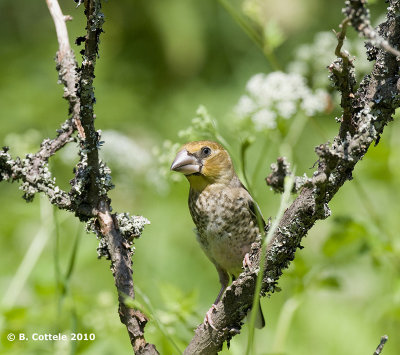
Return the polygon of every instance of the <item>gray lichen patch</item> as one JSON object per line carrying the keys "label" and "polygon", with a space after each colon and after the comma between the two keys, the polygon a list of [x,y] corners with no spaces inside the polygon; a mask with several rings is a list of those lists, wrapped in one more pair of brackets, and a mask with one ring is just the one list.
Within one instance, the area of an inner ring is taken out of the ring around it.
{"label": "gray lichen patch", "polygon": [[120,213],[115,215],[118,225],[119,230],[123,236],[126,240],[131,241],[135,238],[139,238],[141,235],[145,226],[146,225],[151,224],[149,220],[142,216],[131,216],[127,213]]}

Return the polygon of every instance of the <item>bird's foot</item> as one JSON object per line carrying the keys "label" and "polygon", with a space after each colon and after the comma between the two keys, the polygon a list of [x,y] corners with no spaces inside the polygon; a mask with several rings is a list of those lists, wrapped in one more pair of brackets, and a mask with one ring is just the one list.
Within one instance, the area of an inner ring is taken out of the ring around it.
{"label": "bird's foot", "polygon": [[204,319],[203,323],[206,325],[207,325],[207,322],[210,326],[210,327],[217,331],[217,330],[213,324],[211,317],[212,313],[216,310],[216,306],[214,303],[209,310],[207,312]]}
{"label": "bird's foot", "polygon": [[243,260],[243,269],[249,268],[250,270],[252,266],[252,265],[249,255],[249,253],[246,253]]}

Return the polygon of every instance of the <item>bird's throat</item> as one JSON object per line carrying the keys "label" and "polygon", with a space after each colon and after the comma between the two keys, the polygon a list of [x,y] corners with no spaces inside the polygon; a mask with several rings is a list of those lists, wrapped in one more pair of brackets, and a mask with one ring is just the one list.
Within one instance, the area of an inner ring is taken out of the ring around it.
{"label": "bird's throat", "polygon": [[191,189],[195,191],[200,192],[202,191],[211,183],[209,179],[208,180],[205,176],[198,174],[192,174],[186,176],[190,184]]}

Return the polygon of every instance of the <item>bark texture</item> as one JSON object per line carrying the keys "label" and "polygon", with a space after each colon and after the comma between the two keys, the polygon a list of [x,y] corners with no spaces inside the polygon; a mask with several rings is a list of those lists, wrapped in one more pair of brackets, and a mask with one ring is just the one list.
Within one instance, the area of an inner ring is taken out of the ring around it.
{"label": "bark texture", "polygon": [[[370,60],[376,61],[372,72],[364,77],[359,86],[358,90],[354,91],[355,81],[351,60],[341,50],[345,32],[338,35],[337,60],[329,67],[334,85],[341,92],[343,113],[338,136],[334,138],[333,143],[324,143],[315,148],[318,159],[318,167],[312,177],[303,181],[301,191],[290,207],[286,210],[268,247],[261,294],[271,293],[275,292],[278,280],[284,270],[294,258],[296,249],[300,247],[301,240],[313,226],[317,220],[326,219],[330,214],[328,204],[344,183],[352,178],[352,172],[355,166],[364,156],[373,142],[378,143],[383,129],[391,120],[395,110],[399,105],[399,63],[395,48],[400,48],[400,5],[398,0],[390,0],[386,19],[375,31],[370,26],[369,13],[364,0],[350,0],[345,3],[344,13],[346,17],[342,25],[343,32],[347,23],[367,39],[371,39],[370,33],[375,33],[374,40],[368,44],[367,52]],[[239,332],[244,317],[252,304],[258,270],[246,270],[226,291],[212,316],[212,321],[217,330],[204,323],[198,326],[194,336],[184,354],[215,354],[221,350],[223,343]],[[279,192],[283,189],[283,175],[290,173],[281,157],[279,158],[273,172],[266,180]],[[260,247],[255,247],[249,259],[258,264]]]}

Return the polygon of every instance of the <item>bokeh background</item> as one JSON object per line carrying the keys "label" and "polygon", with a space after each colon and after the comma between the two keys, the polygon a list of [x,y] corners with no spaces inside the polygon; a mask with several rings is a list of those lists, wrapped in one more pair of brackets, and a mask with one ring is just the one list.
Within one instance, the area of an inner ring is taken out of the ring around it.
{"label": "bokeh background", "polygon": [[[264,181],[278,155],[286,154],[299,175],[312,173],[316,158],[314,146],[333,139],[338,129],[335,117],[340,116],[339,101],[330,84],[326,68],[334,57],[335,38],[332,29],[338,29],[343,1],[293,0],[205,0],[122,0],[105,2],[103,9],[106,17],[96,72],[96,128],[103,130],[103,157],[112,169],[115,188],[110,194],[115,211],[146,216],[151,222],[135,245],[134,274],[138,303],[151,319],[146,329],[147,340],[156,343],[161,354],[177,354],[182,351],[219,291],[218,275],[197,244],[187,206],[188,183],[167,171],[176,147],[187,139],[217,137],[228,146],[242,178],[244,165],[249,184],[265,216],[274,218],[281,198],[268,189]],[[387,127],[378,146],[372,148],[356,168],[353,181],[346,183],[331,203],[332,217],[317,223],[303,242],[303,248],[278,283],[283,290],[261,301],[268,326],[255,334],[255,354],[368,354],[374,351],[382,335],[390,335],[383,354],[398,354],[400,347],[400,249],[399,232],[400,125],[396,119]],[[117,315],[117,297],[108,261],[96,259],[98,242],[71,214],[56,210],[40,195],[29,205],[22,198],[17,184],[1,183],[0,188],[0,318],[1,352],[9,354],[125,354],[131,351],[128,336]],[[13,157],[36,151],[44,137],[54,137],[55,131],[66,118],[67,104],[62,98],[62,86],[58,85],[54,59],[57,43],[53,24],[44,1],[0,0],[0,143],[9,146]],[[267,107],[264,116],[256,116],[240,107],[241,98],[252,95],[249,79],[262,72],[266,82],[275,71],[276,90],[282,97],[283,106]],[[300,75],[309,95],[324,94],[324,103],[307,113],[302,97],[287,104],[285,91],[278,86],[290,77],[276,71]],[[61,187],[67,190],[77,158],[76,144],[72,143],[50,160],[51,169]],[[10,333],[78,333],[95,334],[94,341],[62,342],[7,341],[6,336]],[[83,7],[77,8],[72,0],[59,0],[63,12],[74,17],[68,24],[71,42],[84,33]],[[360,78],[371,67],[365,58],[362,41],[350,30],[347,47],[356,58],[357,74]],[[229,351],[224,347],[223,353],[243,354],[247,341],[247,325],[233,340]],[[372,21],[376,25],[386,9],[383,1],[370,1]],[[239,151],[247,141],[249,145],[243,160]],[[79,48],[74,45],[79,62]]]}

